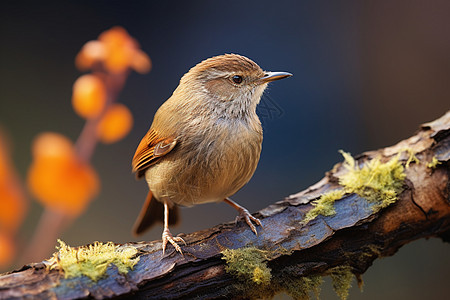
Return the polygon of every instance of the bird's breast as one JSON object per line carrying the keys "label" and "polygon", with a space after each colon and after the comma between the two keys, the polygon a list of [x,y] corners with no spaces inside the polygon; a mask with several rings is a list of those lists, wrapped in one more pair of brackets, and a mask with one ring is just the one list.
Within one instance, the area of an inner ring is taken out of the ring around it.
{"label": "bird's breast", "polygon": [[167,199],[175,203],[188,206],[202,203],[220,201],[234,194],[249,181],[256,169],[260,157],[262,142],[262,132],[254,130],[245,124],[231,124],[223,122],[216,122],[205,131],[201,133],[195,131],[180,137],[179,144],[170,155],[147,171],[146,178],[150,188],[158,200]]}

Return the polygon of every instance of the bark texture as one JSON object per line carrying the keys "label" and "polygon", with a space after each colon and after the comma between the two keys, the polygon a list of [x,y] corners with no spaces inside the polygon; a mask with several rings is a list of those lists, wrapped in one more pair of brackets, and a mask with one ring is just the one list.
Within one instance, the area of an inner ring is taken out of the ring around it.
{"label": "bark texture", "polygon": [[[128,274],[121,274],[114,265],[109,266],[104,277],[96,282],[85,276],[66,278],[60,270],[48,270],[46,261],[28,265],[0,276],[0,298],[61,299],[105,298],[109,297],[159,299],[196,298],[202,299],[229,298],[241,299],[265,296],[284,290],[298,298],[305,292],[300,284],[307,279],[314,281],[318,276],[335,272],[350,272],[358,276],[364,273],[376,258],[393,255],[402,245],[421,238],[438,237],[450,243],[450,171],[449,167],[450,149],[450,111],[438,120],[423,125],[415,135],[391,147],[363,153],[355,158],[357,164],[361,166],[378,157],[383,163],[397,156],[405,167],[406,179],[396,202],[378,211],[373,210],[374,203],[354,193],[346,194],[334,204],[335,214],[330,216],[318,216],[305,225],[302,220],[313,207],[311,203],[323,194],[340,187],[338,177],[348,171],[342,163],[335,165],[320,182],[301,192],[271,205],[255,214],[262,222],[263,228],[258,227],[257,237],[244,222],[221,224],[212,228],[183,236],[188,246],[182,246],[184,257],[173,251],[173,247],[169,246],[165,257],[161,258],[161,241],[134,243],[125,244],[137,248],[140,260]],[[260,263],[271,270],[268,284],[257,280],[258,270],[254,277],[230,272],[221,252],[227,249],[237,249],[249,247],[261,255]],[[305,290],[312,285],[303,284]]]}

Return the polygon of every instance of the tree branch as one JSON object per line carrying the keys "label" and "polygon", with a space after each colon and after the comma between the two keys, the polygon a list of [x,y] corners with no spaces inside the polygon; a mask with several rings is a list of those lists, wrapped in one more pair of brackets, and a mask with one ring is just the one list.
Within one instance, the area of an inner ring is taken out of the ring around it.
{"label": "tree branch", "polygon": [[[55,269],[50,270],[46,261],[25,266],[21,269],[0,276],[0,298],[30,297],[44,299],[57,297],[66,299],[118,297],[122,298],[143,297],[148,299],[201,298],[234,298],[240,299],[265,296],[284,290],[298,298],[307,295],[308,289],[314,289],[318,277],[329,273],[338,277],[336,282],[345,281],[345,274],[350,272],[358,276],[364,273],[376,258],[393,255],[401,246],[419,238],[440,237],[446,242],[450,242],[450,186],[449,182],[450,132],[450,111],[444,116],[433,122],[422,125],[417,134],[391,147],[364,153],[356,157],[356,164],[362,166],[378,157],[384,163],[396,158],[403,164],[406,177],[396,202],[378,211],[373,209],[377,204],[355,193],[347,193],[334,204],[335,213],[328,216],[319,215],[306,224],[303,222],[306,214],[313,208],[311,201],[330,191],[342,188],[339,178],[350,170],[342,163],[337,164],[321,181],[302,192],[291,196],[264,209],[255,214],[262,222],[264,228],[259,228],[257,237],[244,222],[221,224],[209,229],[182,236],[188,245],[183,247],[184,257],[173,251],[161,257],[161,241],[134,243],[125,244],[137,248],[140,260],[127,274],[119,273],[117,267],[110,265],[102,278],[95,282],[85,276],[66,278],[61,270]],[[250,260],[259,255],[259,260],[250,262],[250,270],[254,276],[238,272],[230,267],[233,261],[224,262],[222,252],[227,249],[250,248],[255,253]],[[256,277],[259,269],[271,270],[265,281],[258,281]]]}

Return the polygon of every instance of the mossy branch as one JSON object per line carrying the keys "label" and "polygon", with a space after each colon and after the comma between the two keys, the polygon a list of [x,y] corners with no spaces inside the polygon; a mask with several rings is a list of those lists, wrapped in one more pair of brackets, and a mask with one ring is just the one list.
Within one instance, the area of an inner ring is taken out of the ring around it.
{"label": "mossy branch", "polygon": [[[111,243],[113,257],[100,263],[102,272],[93,277],[84,275],[66,276],[60,256],[56,255],[53,260],[27,265],[20,269],[0,276],[0,298],[30,298],[37,299],[58,298],[71,299],[120,297],[156,299],[195,298],[201,299],[230,298],[238,299],[267,297],[283,290],[297,299],[308,299],[310,295],[318,295],[323,276],[329,275],[339,296],[345,300],[351,278],[355,275],[359,279],[376,258],[393,255],[404,244],[420,238],[437,237],[450,242],[450,167],[450,111],[435,122],[423,124],[417,134],[391,147],[364,153],[354,158],[344,152],[345,162],[337,164],[320,182],[301,192],[276,203],[256,213],[263,225],[256,237],[246,224],[228,223],[184,236],[187,246],[183,246],[184,257],[174,251],[161,258],[161,241],[129,243],[120,247],[136,249],[130,257],[121,258],[128,267],[124,269],[117,266],[116,250]],[[70,254],[85,253],[82,249],[63,248]]]}

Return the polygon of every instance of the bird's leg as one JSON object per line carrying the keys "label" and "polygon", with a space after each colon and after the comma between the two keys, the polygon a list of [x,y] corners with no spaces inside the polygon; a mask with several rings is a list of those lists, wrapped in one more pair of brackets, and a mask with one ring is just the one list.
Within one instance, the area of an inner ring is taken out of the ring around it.
{"label": "bird's leg", "polygon": [[239,214],[238,218],[243,218],[245,221],[250,227],[252,231],[257,235],[257,231],[252,221],[259,225],[259,226],[263,226],[262,225],[259,219],[254,217],[250,214],[248,210],[238,204],[232,200],[228,198],[225,198],[224,201],[228,204],[232,206],[234,208],[239,212]]}
{"label": "bird's leg", "polygon": [[170,242],[174,247],[176,251],[183,255],[183,253],[180,247],[177,243],[178,242],[183,242],[186,246],[186,242],[180,237],[173,237],[169,229],[169,206],[167,201],[164,201],[164,228],[162,236],[162,243],[163,255],[164,257],[166,247],[168,242]]}

